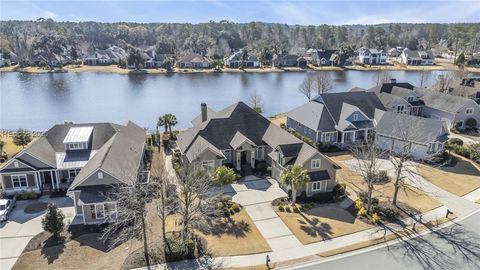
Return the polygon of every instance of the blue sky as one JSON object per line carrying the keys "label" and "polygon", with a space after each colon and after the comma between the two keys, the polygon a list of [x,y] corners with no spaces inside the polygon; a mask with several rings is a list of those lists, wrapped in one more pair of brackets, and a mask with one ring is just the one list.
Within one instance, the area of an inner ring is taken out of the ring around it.
{"label": "blue sky", "polygon": [[0,0],[0,20],[34,20],[40,17],[51,18],[57,21],[91,21],[114,22],[122,21],[135,22],[187,22],[194,23],[225,20],[240,22],[258,21],[308,25],[329,24],[370,24],[394,22],[409,22],[413,23],[430,22],[480,22],[480,1],[476,0],[454,1],[435,1],[431,0],[417,1],[404,0],[400,1],[346,1],[309,1],[253,0],[233,1],[219,0],[183,1],[105,1],[101,0],[69,1],[17,1]]}

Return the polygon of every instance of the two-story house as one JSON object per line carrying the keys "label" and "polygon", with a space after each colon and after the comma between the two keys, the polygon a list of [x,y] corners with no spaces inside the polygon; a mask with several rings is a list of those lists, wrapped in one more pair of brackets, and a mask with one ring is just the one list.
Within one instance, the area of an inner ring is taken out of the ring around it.
{"label": "two-story house", "polygon": [[375,126],[374,117],[375,109],[386,110],[379,98],[373,92],[359,91],[351,91],[353,92],[333,93],[328,93],[320,95],[311,101],[287,113],[287,127],[293,129],[303,135],[317,142],[328,143],[352,143],[356,141],[365,139],[373,130]]}
{"label": "two-story house", "polygon": [[360,63],[365,64],[378,65],[382,65],[387,63],[387,52],[383,50],[371,49],[363,47],[358,50],[358,59]]}
{"label": "two-story house", "polygon": [[63,190],[73,199],[76,214],[85,224],[106,222],[110,217],[116,217],[116,202],[107,201],[106,195],[114,185],[131,185],[136,180],[139,173],[144,173],[144,156],[146,133],[144,129],[129,121],[125,126],[111,123],[97,123],[79,124],[67,123],[55,125],[44,134],[6,163],[0,170],[3,191],[8,195],[25,192],[46,193]]}
{"label": "two-story house", "polygon": [[192,121],[192,127],[180,133],[177,137],[177,144],[180,150],[183,164],[198,164],[211,171],[221,165],[228,165],[245,175],[251,174],[257,163],[266,162],[271,168],[271,174],[274,179],[279,180],[284,169],[290,165],[299,165],[308,171],[311,181],[302,189],[297,190],[299,195],[304,190],[308,196],[318,193],[331,191],[335,184],[337,165],[314,148],[271,122],[267,119],[242,102],[238,102],[222,110],[217,112],[207,107],[205,103],[201,103],[201,114]]}
{"label": "two-story house", "polygon": [[399,61],[401,64],[410,65],[434,65],[435,63],[435,58],[432,52],[430,51],[425,51],[411,50],[407,48],[405,49],[404,49],[399,57]]}

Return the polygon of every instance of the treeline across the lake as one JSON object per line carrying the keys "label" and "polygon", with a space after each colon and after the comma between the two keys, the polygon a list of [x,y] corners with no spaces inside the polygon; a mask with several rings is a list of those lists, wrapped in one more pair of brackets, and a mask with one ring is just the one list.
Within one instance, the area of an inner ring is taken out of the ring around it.
{"label": "treeline across the lake", "polygon": [[448,50],[460,51],[469,54],[476,52],[480,46],[480,23],[432,24],[409,24],[345,25],[340,26],[326,25],[291,25],[259,22],[239,23],[224,21],[195,24],[185,23],[126,23],[74,22],[57,22],[51,19],[40,18],[36,21],[2,21],[0,25],[0,48],[2,52],[13,51],[18,55],[20,61],[33,57],[38,51],[48,47],[51,52],[69,50],[73,54],[80,56],[93,49],[104,49],[113,44],[123,48],[156,46],[157,53],[166,54],[181,54],[185,52],[194,52],[214,58],[221,58],[240,48],[245,48],[256,53],[261,58],[273,54],[295,53],[299,50],[307,48],[338,49],[343,47],[358,48],[362,46],[385,49],[398,46],[424,50],[438,47]]}

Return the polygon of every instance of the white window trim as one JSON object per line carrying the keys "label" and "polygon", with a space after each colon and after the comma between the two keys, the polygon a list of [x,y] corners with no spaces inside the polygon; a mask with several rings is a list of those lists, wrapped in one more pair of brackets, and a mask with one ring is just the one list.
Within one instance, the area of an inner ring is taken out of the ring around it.
{"label": "white window trim", "polygon": [[[100,204],[89,204],[89,206],[93,205],[94,207],[94,215],[93,219],[105,219],[105,207],[103,203],[98,203]],[[99,218],[97,215],[97,206],[102,206],[103,217]],[[90,209],[91,211],[91,206]]]}
{"label": "white window trim", "polygon": [[[28,183],[28,179],[26,174],[13,174],[9,177],[11,177],[12,185],[13,189],[24,189],[29,187]],[[23,187],[21,183],[20,177],[24,177],[26,185],[24,186]],[[18,178],[17,180],[19,183],[19,187],[15,187],[14,182],[15,182],[14,177]]]}
{"label": "white window trim", "polygon": [[204,169],[209,170],[213,170],[213,169],[215,166],[215,160],[203,160],[201,164]]}
{"label": "white window trim", "polygon": [[81,169],[77,168],[79,169],[69,169],[68,172],[69,178],[75,178],[77,176]]}
{"label": "white window trim", "polygon": [[103,179],[103,172],[99,171],[97,174],[98,179]]}
{"label": "white window trim", "polygon": [[314,192],[321,191],[325,192],[327,188],[328,184],[326,180],[324,180],[320,181],[312,182],[312,191]]}
{"label": "white window trim", "polygon": [[474,112],[474,108],[470,107],[471,108],[466,108],[465,113],[467,115],[472,115]]}
{"label": "white window trim", "polygon": [[[264,160],[264,148],[263,146],[259,146],[258,148],[257,146],[256,157],[257,155],[257,160]],[[260,154],[261,152],[261,156]]]}
{"label": "white window trim", "polygon": [[[312,169],[316,169],[321,168],[321,159],[312,159],[311,162],[311,167]],[[316,166],[316,164],[318,161],[318,166]]]}

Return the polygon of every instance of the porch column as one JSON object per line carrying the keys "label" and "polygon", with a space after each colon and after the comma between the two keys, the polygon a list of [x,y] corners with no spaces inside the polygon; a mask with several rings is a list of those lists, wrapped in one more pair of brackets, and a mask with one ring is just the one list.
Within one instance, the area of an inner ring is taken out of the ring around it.
{"label": "porch column", "polygon": [[59,170],[55,171],[56,181],[55,179],[56,185],[56,191],[60,190],[59,189],[59,182],[60,184],[59,180],[60,174],[59,176],[59,171],[57,171]]}
{"label": "porch column", "polygon": [[250,161],[251,165],[251,168],[254,169],[255,167],[255,150],[252,150],[251,153],[251,163]]}
{"label": "porch column", "polygon": [[236,168],[239,172],[241,169],[241,152],[237,151],[236,152]]}
{"label": "porch column", "polygon": [[37,188],[40,190],[39,177],[39,172],[37,172],[39,171],[35,172],[35,180]]}
{"label": "porch column", "polygon": [[364,140],[368,140],[368,131],[370,130],[367,129],[363,132],[365,132],[364,139]]}
{"label": "porch column", "polygon": [[54,180],[53,171],[50,171],[51,181],[51,185],[53,190],[55,188],[55,184]]}
{"label": "porch column", "polygon": [[341,143],[344,143],[345,132],[342,132],[341,141]]}

